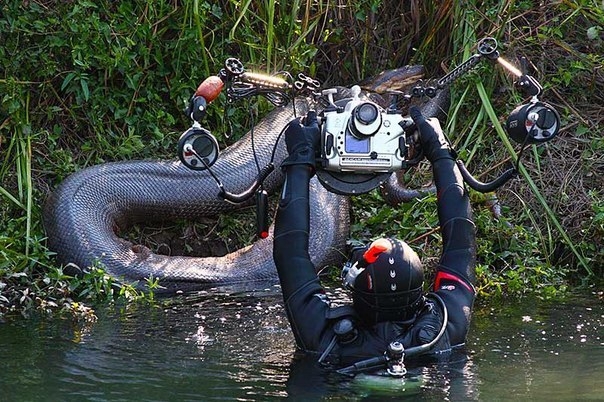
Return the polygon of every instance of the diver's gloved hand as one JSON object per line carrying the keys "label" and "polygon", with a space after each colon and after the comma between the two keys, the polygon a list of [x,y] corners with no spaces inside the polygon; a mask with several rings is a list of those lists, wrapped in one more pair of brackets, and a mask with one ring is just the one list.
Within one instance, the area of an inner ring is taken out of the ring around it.
{"label": "diver's gloved hand", "polygon": [[320,147],[320,130],[318,125],[316,112],[309,110],[303,124],[299,119],[292,120],[285,132],[285,140],[287,149],[289,156],[285,159],[281,165],[282,170],[287,166],[303,164],[315,167],[316,154]]}
{"label": "diver's gloved hand", "polygon": [[438,160],[443,158],[454,159],[448,142],[444,135],[438,119],[434,118],[426,119],[417,106],[413,106],[409,109],[410,115],[416,125],[420,135],[420,141],[423,153],[428,160],[433,163]]}

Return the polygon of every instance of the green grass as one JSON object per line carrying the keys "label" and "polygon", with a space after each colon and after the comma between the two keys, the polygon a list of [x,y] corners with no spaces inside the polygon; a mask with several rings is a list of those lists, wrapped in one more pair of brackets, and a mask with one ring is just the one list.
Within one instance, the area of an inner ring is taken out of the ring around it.
{"label": "green grass", "polygon": [[[601,111],[604,100],[604,8],[592,1],[563,1],[538,7],[529,1],[482,2],[424,2],[420,8],[410,8],[408,2],[371,0],[334,2],[296,0],[292,2],[231,0],[220,3],[203,0],[180,2],[113,1],[29,2],[10,0],[0,5],[0,240],[0,315],[19,312],[25,315],[37,310],[87,312],[82,306],[108,300],[152,299],[153,292],[137,294],[129,284],[121,287],[98,266],[85,278],[66,277],[45,245],[40,213],[45,196],[71,173],[84,167],[114,160],[173,157],[178,136],[189,124],[182,110],[199,82],[220,70],[226,57],[237,56],[252,70],[270,72],[285,71],[309,73],[328,85],[356,83],[380,70],[416,63],[424,64],[430,77],[440,77],[471,55],[478,38],[496,36],[506,58],[514,63],[521,54],[530,57],[532,74],[546,87],[543,97],[560,111],[564,127],[557,140],[526,152],[519,178],[497,192],[504,218],[494,219],[483,195],[471,192],[479,233],[479,289],[483,295],[520,295],[532,291],[548,298],[571,286],[600,286],[604,263],[604,204],[602,120]],[[512,88],[512,77],[495,64],[483,63],[452,87],[453,106],[446,127],[452,141],[469,168],[482,179],[492,177],[505,167],[501,160],[515,160],[515,150],[500,126],[509,112],[527,99]],[[352,237],[365,240],[385,234],[406,238],[433,264],[439,251],[434,200],[429,197],[397,208],[385,207],[378,193],[355,199]],[[208,111],[207,124],[225,146],[229,142],[222,114],[226,100],[221,96]],[[238,219],[222,216],[215,232],[244,244],[252,235],[240,230]],[[228,117],[235,133],[248,131],[252,115],[240,105],[229,108]],[[425,167],[407,172],[409,180],[426,180]],[[257,109],[260,115],[269,108],[265,101]]]}

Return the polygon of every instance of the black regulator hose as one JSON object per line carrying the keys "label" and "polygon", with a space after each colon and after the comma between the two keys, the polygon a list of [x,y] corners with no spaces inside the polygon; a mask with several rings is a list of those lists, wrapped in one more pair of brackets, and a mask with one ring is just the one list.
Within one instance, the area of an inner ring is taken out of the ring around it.
{"label": "black regulator hose", "polygon": [[386,355],[382,355],[376,357],[357,362],[350,366],[341,369],[336,371],[340,374],[352,376],[364,372],[377,370],[386,367],[389,360],[389,357]]}
{"label": "black regulator hose", "polygon": [[[443,316],[441,327],[437,335],[430,342],[405,349],[403,352],[403,357],[412,357],[430,352],[437,344],[441,339],[447,328],[449,316],[445,302],[438,294],[431,292],[426,296],[432,298],[439,303]],[[391,360],[389,355],[386,353],[382,355],[357,362],[347,367],[337,370],[337,373],[352,376],[363,372],[376,370],[386,367]]]}

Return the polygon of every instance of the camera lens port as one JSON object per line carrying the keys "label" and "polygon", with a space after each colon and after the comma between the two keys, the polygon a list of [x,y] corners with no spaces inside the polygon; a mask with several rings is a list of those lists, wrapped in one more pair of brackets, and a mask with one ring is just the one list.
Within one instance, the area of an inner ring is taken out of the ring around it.
{"label": "camera lens port", "polygon": [[368,103],[364,103],[355,108],[355,117],[361,124],[365,125],[369,125],[374,122],[378,117],[378,112],[377,108],[374,104]]}
{"label": "camera lens port", "polygon": [[380,128],[382,121],[380,111],[375,104],[368,102],[364,102],[354,108],[349,124],[351,131],[355,137],[360,138],[374,135]]}

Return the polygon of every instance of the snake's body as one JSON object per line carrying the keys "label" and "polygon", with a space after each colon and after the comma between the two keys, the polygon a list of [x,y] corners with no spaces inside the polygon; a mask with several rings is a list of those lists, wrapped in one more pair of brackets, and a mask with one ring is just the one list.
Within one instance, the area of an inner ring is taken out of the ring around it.
{"label": "snake's body", "polygon": [[[213,216],[234,210],[238,206],[225,201],[219,196],[219,189],[214,180],[207,172],[192,171],[177,161],[128,161],[102,164],[82,170],[70,176],[52,194],[45,205],[44,218],[49,248],[57,253],[58,261],[78,271],[98,263],[109,275],[130,282],[143,280],[150,277],[159,278],[161,284],[171,289],[187,287],[199,284],[221,284],[258,281],[275,281],[276,273],[272,257],[272,228],[268,238],[259,240],[249,246],[221,257],[191,257],[159,255],[119,237],[118,233],[134,223],[152,220],[197,219],[204,216]],[[349,230],[349,197],[329,193],[314,178],[311,183],[311,238],[309,252],[317,269],[339,261]],[[228,191],[236,193],[246,190],[256,177],[257,170],[251,145],[251,132],[238,142],[224,150],[211,170],[221,180]],[[295,117],[291,106],[272,110],[254,129],[254,145],[259,166],[268,164],[279,133],[286,124]],[[278,189],[283,181],[283,175],[278,168],[264,181],[263,187],[270,193]],[[280,140],[276,145],[274,164],[278,167],[286,156],[285,144]],[[305,114],[307,109],[306,101],[296,100],[296,111],[299,116]],[[440,100],[431,106],[441,110]],[[436,115],[434,111],[424,110],[427,115]]]}

